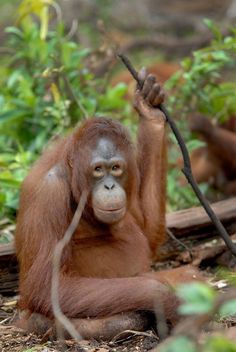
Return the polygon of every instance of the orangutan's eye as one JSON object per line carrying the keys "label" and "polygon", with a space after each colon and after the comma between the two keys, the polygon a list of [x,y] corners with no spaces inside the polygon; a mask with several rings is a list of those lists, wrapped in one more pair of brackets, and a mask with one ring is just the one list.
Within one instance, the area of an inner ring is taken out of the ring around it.
{"label": "orangutan's eye", "polygon": [[117,177],[122,175],[123,171],[120,165],[116,164],[114,165],[113,165],[111,169],[111,173],[112,175]]}
{"label": "orangutan's eye", "polygon": [[93,175],[95,178],[99,178],[103,176],[104,176],[104,171],[102,167],[103,166],[96,166],[93,171]]}

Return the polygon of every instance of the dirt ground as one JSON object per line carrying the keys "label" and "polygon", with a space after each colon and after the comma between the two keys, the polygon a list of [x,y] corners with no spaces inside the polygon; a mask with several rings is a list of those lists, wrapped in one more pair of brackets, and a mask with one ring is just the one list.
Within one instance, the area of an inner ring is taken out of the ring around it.
{"label": "dirt ground", "polygon": [[[54,352],[58,351],[83,352],[87,351],[91,352],[124,351],[131,351],[142,352],[151,351],[158,345],[159,339],[154,331],[136,332],[130,332],[129,336],[125,335],[125,337],[121,335],[117,336],[116,340],[109,342],[99,342],[95,340],[82,340],[78,342],[72,339],[64,341],[63,345],[56,341],[51,341],[44,337],[40,337],[33,334],[27,334],[13,324],[16,319],[17,321],[17,304],[18,296],[6,296],[0,295],[0,352]],[[205,277],[218,289],[225,288],[225,280],[216,280],[213,271],[205,268],[203,272]],[[235,319],[228,322],[224,322],[223,326],[236,326],[236,316]],[[159,265],[156,263],[157,269],[159,269]]]}
{"label": "dirt ground", "polygon": [[[3,275],[5,268],[2,272],[2,277],[0,281],[6,282],[6,288],[10,282],[13,286],[12,294],[0,295],[0,352],[42,352],[65,351],[78,352],[87,351],[91,352],[124,351],[138,351],[142,352],[151,351],[159,344],[159,339],[154,331],[130,332],[129,337],[120,335],[114,340],[110,342],[99,342],[95,340],[82,340],[78,342],[72,340],[66,340],[63,345],[58,342],[48,340],[48,337],[39,337],[32,334],[26,334],[20,329],[14,326],[14,322],[17,318],[17,302],[18,298],[17,293],[17,280],[15,281],[16,270],[11,260],[5,263],[8,267],[13,266],[8,276]],[[221,292],[225,292],[228,286],[227,282],[216,275],[215,268],[219,265],[223,265],[227,268],[231,269],[232,273],[236,273],[236,263],[235,259],[225,247],[221,240],[217,239],[209,240],[197,245],[192,252],[191,262],[198,266],[208,282]],[[165,262],[156,262],[153,266],[153,270],[158,270],[177,267],[187,264],[189,259],[189,255],[187,256],[188,249],[173,260],[169,260]],[[224,321],[219,329],[226,327],[236,327],[236,316],[234,320]],[[8,283],[8,277],[12,278]],[[236,330],[233,331],[234,336]]]}
{"label": "dirt ground", "polygon": [[143,352],[152,350],[158,343],[158,337],[151,331],[136,333],[131,333],[129,337],[124,339],[121,336],[118,340],[107,343],[103,342],[81,340],[79,343],[72,340],[67,340],[64,342],[64,346],[57,342],[53,341],[43,341],[43,339],[32,334],[26,334],[20,329],[14,326],[13,322],[17,316],[17,311],[16,307],[17,303],[17,297],[5,298],[7,297],[0,296],[0,352],[51,352],[62,351],[79,352],[83,352],[87,351],[91,352],[124,351],[141,351]]}

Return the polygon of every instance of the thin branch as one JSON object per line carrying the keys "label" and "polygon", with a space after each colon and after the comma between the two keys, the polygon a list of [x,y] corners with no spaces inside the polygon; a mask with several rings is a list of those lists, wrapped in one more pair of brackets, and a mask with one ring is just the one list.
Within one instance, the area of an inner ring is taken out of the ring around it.
{"label": "thin branch", "polygon": [[67,76],[62,72],[60,73],[63,80],[68,93],[70,98],[72,102],[75,102],[83,114],[85,119],[88,119],[88,114],[87,112],[80,101],[77,97],[71,85]]}
{"label": "thin branch", "polygon": [[[184,166],[182,170],[186,178],[190,184],[196,195],[212,222],[215,226],[220,236],[221,236],[229,250],[231,251],[234,256],[236,256],[236,246],[231,239],[225,228],[221,222],[212,209],[208,201],[202,193],[197,184],[193,176],[192,172],[190,159],[189,154],[184,141],[180,132],[177,127],[175,121],[171,119],[169,115],[167,110],[163,104],[161,104],[160,109],[165,115],[166,119],[169,124],[171,129],[175,136],[182,153],[184,162]],[[135,70],[130,61],[126,56],[122,54],[118,54],[118,56],[122,61],[129,71],[137,83],[140,88],[142,87],[142,83],[139,79],[137,71]]]}
{"label": "thin branch", "polygon": [[62,22],[62,12],[61,7],[56,3],[58,2],[54,1],[50,4],[51,6],[54,10],[56,14],[56,18],[57,22],[58,23]]}
{"label": "thin branch", "polygon": [[[119,333],[113,337],[110,343],[119,343],[123,341],[125,341],[133,337],[134,336],[143,336],[151,338],[156,338],[154,339],[159,340],[159,337],[155,334],[153,332],[147,333],[149,332],[143,332],[134,330],[130,330],[128,329]],[[127,335],[125,334],[131,334],[128,337],[122,338],[123,335]]]}
{"label": "thin branch", "polygon": [[[65,87],[66,92],[68,95],[68,97],[71,101],[72,102],[76,104],[81,111],[84,116],[83,118],[87,119],[88,118],[88,114],[86,110],[83,106],[79,99],[77,97],[65,72],[62,71],[64,70],[58,70],[57,75],[58,75],[57,78],[61,78],[63,80]],[[61,68],[59,67],[63,67],[62,63],[60,59],[60,54],[58,56],[54,57],[54,60],[56,67]],[[61,51],[61,47],[59,45],[58,50],[59,54]]]}
{"label": "thin branch", "polygon": [[184,243],[177,238],[176,237],[173,233],[168,227],[166,230],[166,231],[169,237],[178,244],[186,250],[189,254],[191,261],[193,258],[192,250]]}
{"label": "thin branch", "polygon": [[[72,236],[78,225],[87,200],[87,192],[85,191],[81,194],[81,198],[72,220],[63,237],[57,244],[55,247],[54,252],[52,266],[52,278],[51,295],[52,307],[55,318],[55,320],[61,324],[68,332],[74,339],[78,340],[82,339],[80,335],[77,331],[74,326],[71,322],[63,313],[60,307],[59,298],[59,288],[60,268],[60,264],[63,251],[65,247],[70,241]],[[58,333],[60,333],[58,324],[56,324]]]}
{"label": "thin branch", "polygon": [[67,35],[66,34],[66,39],[69,40],[71,40],[76,33],[78,29],[78,21],[77,19],[73,19],[72,22],[71,28],[70,29]]}

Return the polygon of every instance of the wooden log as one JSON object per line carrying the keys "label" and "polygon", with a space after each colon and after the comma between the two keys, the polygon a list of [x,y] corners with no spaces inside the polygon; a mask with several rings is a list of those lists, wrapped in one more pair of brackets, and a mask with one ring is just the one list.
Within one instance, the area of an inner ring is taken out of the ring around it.
{"label": "wooden log", "polygon": [[[166,219],[167,227],[173,231],[177,237],[188,234],[190,235],[194,229],[200,230],[209,226],[213,226],[209,218],[204,209],[200,206],[201,207],[196,207],[182,210],[167,214]],[[212,207],[216,214],[222,222],[227,223],[236,223],[236,197],[230,199],[217,202],[212,204]],[[0,259],[6,257],[11,256],[15,254],[15,247],[13,242],[8,244],[0,244]]]}
{"label": "wooden log", "polygon": [[11,295],[17,293],[18,289],[18,269],[16,261],[13,266],[13,264],[12,263],[11,267],[0,268],[0,293],[2,294]]}
{"label": "wooden log", "polygon": [[15,254],[15,247],[13,242],[8,244],[2,245],[4,244],[0,245],[0,294],[7,294],[5,295],[13,294],[17,293],[18,289],[18,265]]}
{"label": "wooden log", "polygon": [[[189,262],[195,261],[195,253],[207,243],[214,243],[217,247],[220,240],[220,246],[215,252],[219,251],[222,252],[227,250],[224,243],[220,238],[218,232],[203,208],[201,207],[195,207],[167,214],[166,219],[167,227],[176,238],[181,241],[183,245],[182,245],[168,236],[166,243],[158,250],[157,259],[161,261],[168,261],[183,258],[189,258],[184,261]],[[228,233],[231,235],[236,233],[236,197],[210,204],[214,211],[224,225]],[[194,249],[191,260],[190,253]],[[185,247],[189,248],[187,251]]]}
{"label": "wooden log", "polygon": [[[196,208],[191,208],[167,214],[166,219],[167,227],[172,230],[175,234],[177,236],[181,234],[190,233],[194,229],[200,229],[209,226],[213,226],[210,219],[202,207],[194,207]],[[219,218],[223,223],[227,223],[231,222],[236,221],[236,197],[214,203],[211,205],[214,211]]]}
{"label": "wooden log", "polygon": [[[202,259],[212,258],[226,251],[225,245],[218,235],[210,220],[202,207],[196,207],[167,214],[167,226],[171,231],[189,250],[176,241],[171,238],[159,249],[157,260],[169,262],[173,260],[185,263],[192,262],[198,265]],[[17,263],[15,253],[15,248],[14,243],[4,244],[0,245],[0,293],[7,294],[16,292],[18,283]],[[236,198],[232,198],[227,200],[222,201],[212,204],[214,211],[226,227],[227,231],[231,234],[236,233]],[[201,250],[201,256],[197,255]],[[192,251],[192,258],[189,252]],[[235,236],[232,238],[235,240]]]}

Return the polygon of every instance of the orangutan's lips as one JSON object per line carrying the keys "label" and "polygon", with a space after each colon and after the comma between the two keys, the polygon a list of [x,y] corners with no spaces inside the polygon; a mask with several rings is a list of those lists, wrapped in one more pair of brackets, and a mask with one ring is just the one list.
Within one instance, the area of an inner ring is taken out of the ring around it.
{"label": "orangutan's lips", "polygon": [[122,208],[110,209],[104,209],[98,208],[99,211],[106,212],[117,212],[123,210],[123,206]]}

